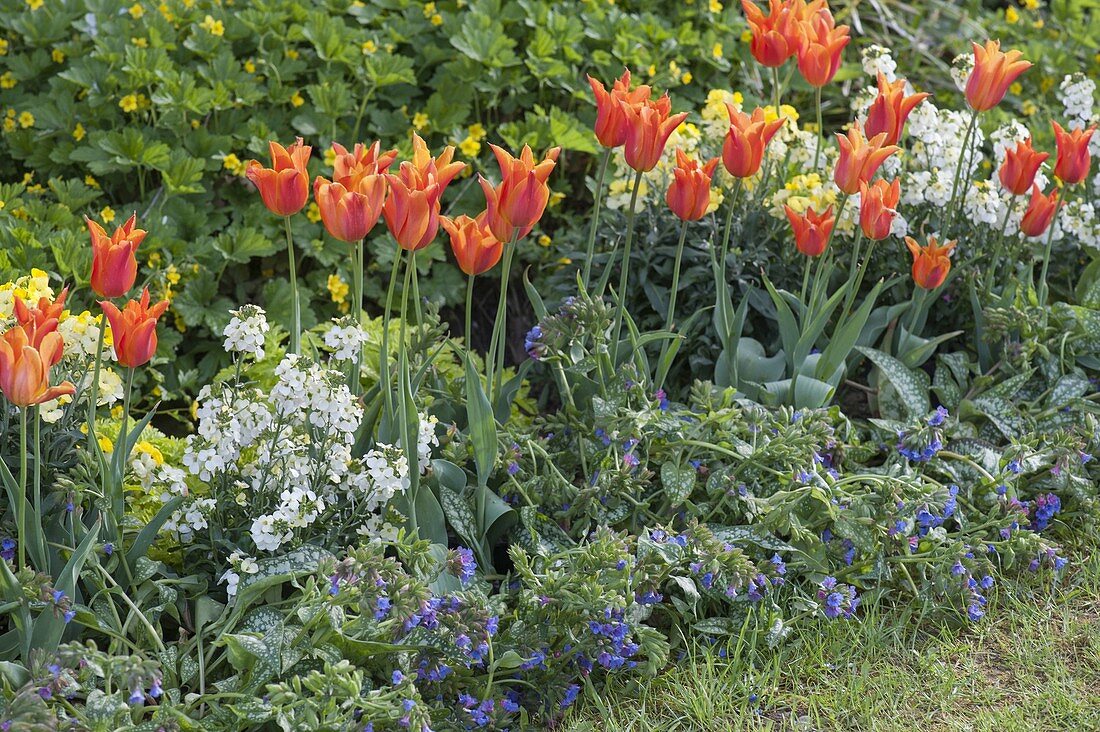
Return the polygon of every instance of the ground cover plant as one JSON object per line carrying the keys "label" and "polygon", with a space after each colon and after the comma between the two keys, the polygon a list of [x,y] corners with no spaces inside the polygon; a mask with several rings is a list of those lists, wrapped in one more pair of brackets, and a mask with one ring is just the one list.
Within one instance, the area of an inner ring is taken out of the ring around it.
{"label": "ground cover plant", "polygon": [[[585,724],[594,710],[624,726],[649,724],[615,699],[715,679],[741,698],[675,723],[860,727],[888,711],[822,711],[822,696],[793,694],[782,662],[819,640],[868,637],[901,646],[914,624],[983,634],[1000,613],[1076,582],[1093,588],[1095,562],[1066,579],[1097,533],[1100,282],[1095,72],[1100,60],[1047,41],[1047,21],[1082,41],[1099,36],[1093,16],[1076,6],[901,6],[870,19],[858,4],[773,0],[765,6],[494,3],[98,2],[10,0],[1,7],[6,152],[19,168],[0,188],[5,284],[1,285],[0,610],[0,725],[5,729],[517,729]],[[914,37],[905,22],[978,34],[951,48]],[[1072,705],[1097,669],[1087,660],[1063,696]],[[1074,706],[1049,724],[1079,729],[1089,710]]]}

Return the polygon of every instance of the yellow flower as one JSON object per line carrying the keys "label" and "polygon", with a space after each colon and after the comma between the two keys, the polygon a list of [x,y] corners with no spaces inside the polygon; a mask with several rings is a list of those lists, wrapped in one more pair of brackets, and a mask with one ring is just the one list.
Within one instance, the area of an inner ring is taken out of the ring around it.
{"label": "yellow flower", "polygon": [[484,127],[481,123],[474,123],[468,127],[468,136],[476,140],[480,141],[486,137],[487,133]]}
{"label": "yellow flower", "polygon": [[424,4],[423,9],[423,13],[425,18],[429,18],[436,13],[436,4],[433,2],[429,2]]}
{"label": "yellow flower", "polygon": [[0,77],[0,88],[5,89],[11,89],[18,83],[14,76],[10,71],[5,71]]}
{"label": "yellow flower", "polygon": [[1054,85],[1055,81],[1052,77],[1048,76],[1043,76],[1040,81],[1040,90],[1044,93],[1048,92]]}
{"label": "yellow flower", "polygon": [[10,42],[5,39],[0,39],[0,56],[5,55],[8,53],[10,46]]}
{"label": "yellow flower", "polygon": [[[100,435],[97,436],[97,441],[102,452],[107,453],[112,453],[114,445],[107,437]],[[121,417],[121,407],[116,407],[119,411]],[[112,413],[115,411],[112,408]]]}
{"label": "yellow flower", "polygon": [[656,64],[652,64],[648,67],[647,71],[647,75],[651,77],[655,76],[656,74]]}
{"label": "yellow flower", "polygon": [[1034,10],[1038,9],[1039,5],[1038,0],[1023,0],[1023,6],[1030,10]]}
{"label": "yellow flower", "polygon": [[378,47],[375,41],[371,40],[367,40],[361,44],[361,49],[364,55],[368,55],[372,54],[376,52]]}
{"label": "yellow flower", "polygon": [[220,20],[216,20],[210,15],[206,15],[200,26],[201,27],[212,35],[220,37],[224,35],[224,23]]}
{"label": "yellow flower", "polygon": [[143,7],[140,3],[136,3],[130,7],[128,11],[132,18],[136,19],[140,19],[144,15],[145,11]]}
{"label": "yellow flower", "polygon": [[54,62],[60,64],[65,60],[65,56],[64,52],[59,49],[55,48],[51,50],[51,57]]}
{"label": "yellow flower", "polygon": [[746,29],[747,30],[743,31],[740,37],[740,41],[744,43],[748,43],[752,40],[752,35],[751,31]]}
{"label": "yellow flower", "polygon": [[1030,100],[1025,100],[1021,106],[1022,113],[1026,116],[1031,116],[1035,114],[1038,110],[1038,106],[1034,102]]}
{"label": "yellow flower", "polygon": [[120,100],[119,105],[123,111],[128,113],[136,111],[139,106],[138,96],[132,93],[125,96]]}
{"label": "yellow flower", "polygon": [[480,151],[481,143],[472,137],[466,137],[463,141],[459,143],[459,150],[468,158],[476,157]]}
{"label": "yellow flower", "polygon": [[100,211],[99,216],[100,220],[104,222],[109,224],[115,219],[116,215],[114,210],[110,206],[106,206]]}
{"label": "yellow flower", "polygon": [[328,167],[334,167],[336,156],[335,150],[331,148],[326,148],[323,154],[323,158],[324,164]]}
{"label": "yellow flower", "polygon": [[176,19],[174,15],[166,3],[163,2],[158,5],[158,9],[166,21],[172,22]]}
{"label": "yellow flower", "polygon": [[539,237],[537,241],[540,246],[547,247],[551,246],[552,240],[550,236],[544,234]]}
{"label": "yellow flower", "polygon": [[307,219],[313,223],[317,223],[321,221],[321,216],[318,204],[315,202],[310,202],[310,203],[306,210]]}
{"label": "yellow flower", "polygon": [[147,264],[150,268],[154,268],[158,266],[161,260],[161,254],[158,252],[153,252],[149,254],[147,260]]}
{"label": "yellow flower", "polygon": [[691,84],[693,77],[690,72],[685,72],[681,77],[681,81],[684,85]]}
{"label": "yellow flower", "polygon": [[28,111],[24,111],[18,115],[18,122],[20,126],[25,129],[33,126],[35,122],[35,119],[32,113]]}
{"label": "yellow flower", "polygon": [[1041,29],[1045,26],[1045,22],[1041,17],[1032,22],[1032,27],[1037,29]]}
{"label": "yellow flower", "polygon": [[412,126],[418,131],[423,130],[428,125],[430,120],[428,115],[423,112],[419,112],[414,115],[412,122]]}
{"label": "yellow flower", "polygon": [[716,42],[712,48],[712,56],[716,59],[723,59],[723,48],[721,42]]}
{"label": "yellow flower", "polygon": [[673,76],[679,76],[680,72],[680,68],[676,62],[674,60],[670,61],[668,66],[670,74]]}
{"label": "yellow flower", "polygon": [[75,126],[72,133],[72,137],[77,141],[81,141],[86,135],[86,131],[82,124],[78,122]]}
{"label": "yellow flower", "polygon": [[1019,14],[1015,6],[1009,6],[1005,12],[1005,21],[1010,24],[1014,24],[1018,22],[1019,18]]}
{"label": "yellow flower", "polygon": [[443,17],[439,14],[434,14],[430,19],[430,23],[434,26],[440,26],[443,22]]}
{"label": "yellow flower", "polygon": [[198,420],[198,409],[199,405],[197,400],[193,400],[190,407],[190,415],[193,420]]}
{"label": "yellow flower", "polygon": [[564,193],[555,191],[551,193],[548,203],[549,207],[554,207],[558,205],[565,197]]}
{"label": "yellow flower", "polygon": [[254,74],[256,70],[256,67],[253,59],[247,59],[244,64],[243,67],[246,72],[250,74]]}
{"label": "yellow flower", "polygon": [[246,167],[245,163],[240,160],[234,153],[230,153],[223,157],[223,167],[234,175],[240,176],[244,174]]}
{"label": "yellow flower", "polygon": [[148,42],[146,38],[142,37],[131,37],[131,44],[137,47],[141,48],[145,48],[148,46]]}
{"label": "yellow flower", "polygon": [[122,405],[115,405],[110,411],[111,417],[115,419],[121,419],[123,411]]}
{"label": "yellow flower", "polygon": [[26,0],[26,4],[27,4],[30,10],[34,11],[42,7],[44,3],[44,0]]}
{"label": "yellow flower", "polygon": [[289,99],[293,107],[299,107],[303,105],[305,101],[300,92],[295,92],[293,96]]}
{"label": "yellow flower", "polygon": [[1009,87],[1009,92],[1015,95],[1020,95],[1023,89],[1022,84],[1018,82],[1013,82]]}
{"label": "yellow flower", "polygon": [[298,59],[300,55],[296,49],[291,48],[286,50],[285,54],[287,58],[294,60]]}
{"label": "yellow flower", "polygon": [[558,258],[557,263],[563,266],[566,266],[572,264],[572,259],[567,257],[563,257],[559,259]]}
{"label": "yellow flower", "polygon": [[164,456],[158,448],[148,441],[142,440],[137,443],[134,447],[136,452],[148,455],[152,458],[155,464],[159,465],[163,465],[165,461]]}
{"label": "yellow flower", "polygon": [[710,0],[709,6],[710,12],[715,14],[720,13],[723,9],[722,3],[717,0]]}
{"label": "yellow flower", "polygon": [[174,264],[170,264],[165,271],[165,280],[171,285],[175,286],[180,282],[181,276]]}
{"label": "yellow flower", "polygon": [[338,273],[329,274],[327,281],[327,288],[334,303],[341,304],[345,302],[350,290],[348,283],[342,279]]}

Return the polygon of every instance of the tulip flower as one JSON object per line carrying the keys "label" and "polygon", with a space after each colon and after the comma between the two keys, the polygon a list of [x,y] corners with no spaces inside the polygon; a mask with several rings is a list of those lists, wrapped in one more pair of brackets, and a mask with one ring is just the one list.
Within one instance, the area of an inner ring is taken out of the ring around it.
{"label": "tulip flower", "polygon": [[648,100],[634,106],[620,100],[620,108],[624,113],[627,133],[624,153],[627,165],[639,173],[651,171],[660,160],[669,136],[687,117],[688,113],[671,114],[671,101],[667,94],[655,101]]}
{"label": "tulip flower", "polygon": [[335,154],[333,166],[333,181],[342,185],[346,189],[366,193],[360,189],[361,181],[365,178],[384,174],[397,157],[397,150],[380,151],[380,142],[376,141],[369,147],[357,142],[351,152],[338,143],[333,142],[332,147]]}
{"label": "tulip flower", "polygon": [[121,311],[111,301],[101,301],[100,304],[110,324],[116,357],[120,365],[129,368],[136,368],[149,362],[156,350],[158,341],[156,332],[157,320],[166,310],[169,304],[167,299],[149,307],[150,296],[148,288],[144,288],[140,300],[129,300]]}
{"label": "tulip flower", "polygon": [[927,244],[922,247],[912,237],[906,237],[905,242],[913,257],[912,276],[916,285],[925,290],[933,290],[943,284],[951,267],[950,254],[956,245],[956,241],[949,241],[940,246],[935,237],[930,236]]}
{"label": "tulip flower", "polygon": [[390,191],[383,208],[383,216],[389,230],[401,248],[408,251],[416,251],[425,247],[433,241],[438,232],[441,188],[430,174],[425,182],[421,180],[410,162],[403,162],[397,175],[387,174]]}
{"label": "tulip flower", "polygon": [[799,71],[807,82],[813,87],[820,88],[831,82],[839,69],[843,50],[850,41],[848,26],[832,27],[831,17],[818,14],[810,21],[802,23],[803,39],[797,50],[797,63]]}
{"label": "tulip flower", "polygon": [[719,159],[715,158],[702,165],[697,161],[689,158],[678,148],[675,152],[677,164],[673,171],[674,179],[666,192],[666,202],[673,213],[683,221],[696,221],[704,216],[710,204],[711,184]]}
{"label": "tulip flower", "polygon": [[460,269],[466,274],[472,277],[486,272],[498,263],[503,251],[503,244],[492,233],[488,225],[487,212],[483,212],[474,219],[462,214],[456,218],[441,217],[440,223],[449,236],[452,249]]}
{"label": "tulip flower", "polygon": [[41,404],[65,395],[75,394],[75,386],[67,381],[55,386],[49,385],[49,369],[62,358],[63,344],[61,335],[56,332],[45,333],[37,346],[32,344],[27,332],[21,327],[15,327],[6,332],[0,339],[0,390],[12,405],[23,408]]}
{"label": "tulip flower", "polygon": [[837,133],[840,153],[834,172],[834,180],[839,189],[849,195],[859,192],[859,184],[869,182],[884,161],[899,150],[899,146],[886,144],[886,133],[880,133],[866,141],[858,124],[852,124],[847,136]]}
{"label": "tulip flower", "polygon": [[324,226],[333,237],[345,242],[356,242],[361,240],[372,230],[381,214],[386,197],[386,180],[384,176],[376,174],[359,178],[359,190],[350,190],[338,182],[331,182],[319,175],[314,182],[314,194]]}
{"label": "tulip flower", "polygon": [[447,146],[439,156],[433,158],[425,141],[417,134],[413,132],[413,155],[411,163],[412,167],[416,172],[418,179],[426,184],[427,179],[430,175],[439,187],[440,196],[452,180],[466,167],[466,163],[452,162],[455,151],[455,146]]}
{"label": "tulip flower", "polygon": [[536,163],[531,148],[525,145],[518,158],[496,145],[490,145],[496,158],[502,174],[502,182],[494,188],[489,181],[479,175],[479,181],[487,201],[487,222],[494,236],[502,242],[509,242],[526,236],[541,217],[549,200],[550,191],[546,181],[555,167],[560,151],[559,147],[552,148],[540,162]]}
{"label": "tulip flower", "polygon": [[769,12],[766,16],[752,0],[742,0],[742,5],[751,32],[750,51],[757,62],[767,67],[778,67],[797,53],[802,30],[798,21],[798,16],[791,12],[791,2],[784,0],[769,0]]}
{"label": "tulip flower", "polygon": [[999,178],[1003,187],[1014,195],[1021,195],[1026,193],[1032,185],[1039,169],[1043,162],[1049,158],[1049,153],[1035,151],[1032,147],[1031,137],[1017,143],[1015,147],[1006,150],[1005,158],[998,172]]}
{"label": "tulip flower", "polygon": [[1096,129],[1095,126],[1085,129],[1064,130],[1058,123],[1052,121],[1052,127],[1054,132],[1057,152],[1054,174],[1067,185],[1077,184],[1085,180],[1089,173],[1091,160],[1089,148],[1089,141]]}
{"label": "tulip flower", "polygon": [[[16,326],[20,328],[25,332],[32,347],[36,349],[40,348],[43,340],[48,334],[57,331],[60,317],[64,311],[64,306],[68,291],[66,287],[52,303],[47,297],[41,297],[36,305],[28,306],[18,295],[14,296],[13,305],[13,313],[16,320]],[[62,354],[59,350],[55,355],[59,361]],[[57,365],[55,360],[50,366]]]}
{"label": "tulip flower", "polygon": [[723,143],[722,160],[725,167],[732,176],[739,178],[746,178],[755,175],[761,167],[764,151],[770,141],[784,124],[784,119],[780,118],[766,123],[764,110],[758,107],[754,110],[751,117],[745,113],[737,111],[731,103],[726,105],[730,120],[730,126]]}
{"label": "tulip flower", "polygon": [[889,183],[881,178],[870,184],[860,182],[860,225],[865,236],[874,241],[879,241],[889,236],[893,222],[897,214],[896,208],[900,198],[900,182],[896,179]]}
{"label": "tulip flower", "polygon": [[1022,59],[1022,53],[1017,50],[1001,52],[999,41],[988,40],[984,47],[973,42],[974,66],[966,85],[965,94],[969,106],[976,112],[986,111],[994,107],[1002,100],[1010,85],[1033,64]]}
{"label": "tulip flower", "polygon": [[614,82],[609,92],[600,81],[590,76],[587,77],[596,100],[597,116],[594,127],[597,138],[602,146],[609,148],[617,148],[626,143],[626,119],[621,107],[622,102],[628,105],[638,105],[650,99],[651,89],[647,84],[631,90],[631,75],[629,70],[624,70],[623,75]]}
{"label": "tulip flower", "polygon": [[922,102],[931,95],[927,93],[919,93],[907,96],[905,92],[905,80],[899,80],[890,83],[880,71],[878,75],[878,94],[870,106],[864,126],[864,132],[869,138],[885,132],[887,144],[898,144],[905,124],[910,113]]}
{"label": "tulip flower", "polygon": [[136,228],[136,212],[109,237],[106,231],[96,222],[85,216],[86,223],[91,239],[93,258],[90,285],[99,296],[107,298],[121,297],[132,289],[136,279],[138,266],[136,256],[136,249],[145,238],[146,231]]}
{"label": "tulip flower", "polygon": [[307,167],[312,148],[303,144],[302,138],[297,138],[295,143],[286,148],[274,141],[268,142],[273,166],[265,169],[258,161],[251,161],[246,170],[246,176],[257,188],[266,207],[273,213],[280,216],[290,216],[301,210],[308,200],[309,186]]}
{"label": "tulip flower", "polygon": [[1054,189],[1049,195],[1043,194],[1038,184],[1033,184],[1031,198],[1020,223],[1020,231],[1030,237],[1038,237],[1047,231],[1051,224],[1058,208],[1058,190]]}
{"label": "tulip flower", "polygon": [[807,209],[804,215],[800,215],[785,204],[784,209],[793,231],[797,248],[803,254],[809,257],[817,257],[822,255],[826,250],[835,222],[832,206],[819,215],[811,209]]}

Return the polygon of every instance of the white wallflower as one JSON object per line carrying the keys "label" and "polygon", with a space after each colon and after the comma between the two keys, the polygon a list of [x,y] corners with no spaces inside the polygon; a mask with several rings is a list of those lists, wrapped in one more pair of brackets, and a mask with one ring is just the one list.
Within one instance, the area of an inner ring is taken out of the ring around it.
{"label": "white wallflower", "polygon": [[332,328],[325,334],[324,340],[327,347],[333,350],[332,358],[337,361],[346,361],[354,359],[361,351],[367,340],[367,335],[352,318],[346,317],[336,321]]}
{"label": "white wallflower", "polygon": [[864,72],[873,78],[877,78],[878,73],[882,73],[888,81],[892,82],[896,80],[897,63],[892,57],[889,49],[876,45],[871,45],[861,51],[861,62]]}
{"label": "white wallflower", "polygon": [[256,305],[247,304],[236,310],[230,312],[233,316],[223,332],[225,339],[223,348],[228,352],[234,352],[250,355],[257,360],[263,359],[265,336],[269,329],[264,310]]}

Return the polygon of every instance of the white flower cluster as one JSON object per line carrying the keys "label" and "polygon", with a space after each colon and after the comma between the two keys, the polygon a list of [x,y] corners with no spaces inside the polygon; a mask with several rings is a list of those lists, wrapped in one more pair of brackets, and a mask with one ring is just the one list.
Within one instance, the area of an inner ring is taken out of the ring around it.
{"label": "white flower cluster", "polygon": [[360,353],[367,340],[367,335],[354,319],[349,316],[337,320],[325,335],[324,340],[326,346],[333,350],[332,358],[337,361],[348,361],[353,359]]}
{"label": "white flower cluster", "polygon": [[892,57],[889,49],[876,45],[870,45],[862,50],[861,55],[862,68],[867,75],[877,79],[877,74],[882,73],[890,83],[896,80],[897,63]]}
{"label": "white flower cluster", "polygon": [[965,91],[968,82],[975,65],[974,57],[972,53],[968,52],[959,55],[954,58],[952,62],[950,72],[952,79],[959,91]]}
{"label": "white flower cluster", "polygon": [[1096,82],[1081,72],[1076,73],[1065,76],[1059,87],[1058,97],[1063,102],[1067,128],[1084,128],[1093,122],[1094,111],[1093,107],[1096,90]]}
{"label": "white flower cluster", "polygon": [[264,350],[265,336],[269,329],[264,310],[256,305],[248,304],[236,310],[230,312],[233,316],[225,328],[223,334],[225,339],[223,348],[228,352],[248,355],[257,360],[264,359]]}
{"label": "white flower cluster", "polygon": [[197,498],[192,500],[183,508],[174,512],[172,516],[165,522],[162,530],[177,535],[181,543],[188,543],[192,540],[195,533],[208,528],[208,517],[213,511],[216,505],[215,498]]}
{"label": "white flower cluster", "polygon": [[238,586],[242,575],[252,575],[259,572],[259,566],[256,559],[233,551],[228,558],[229,568],[221,576],[219,583],[223,582],[227,585],[226,589],[228,597],[232,600],[237,593]]}

